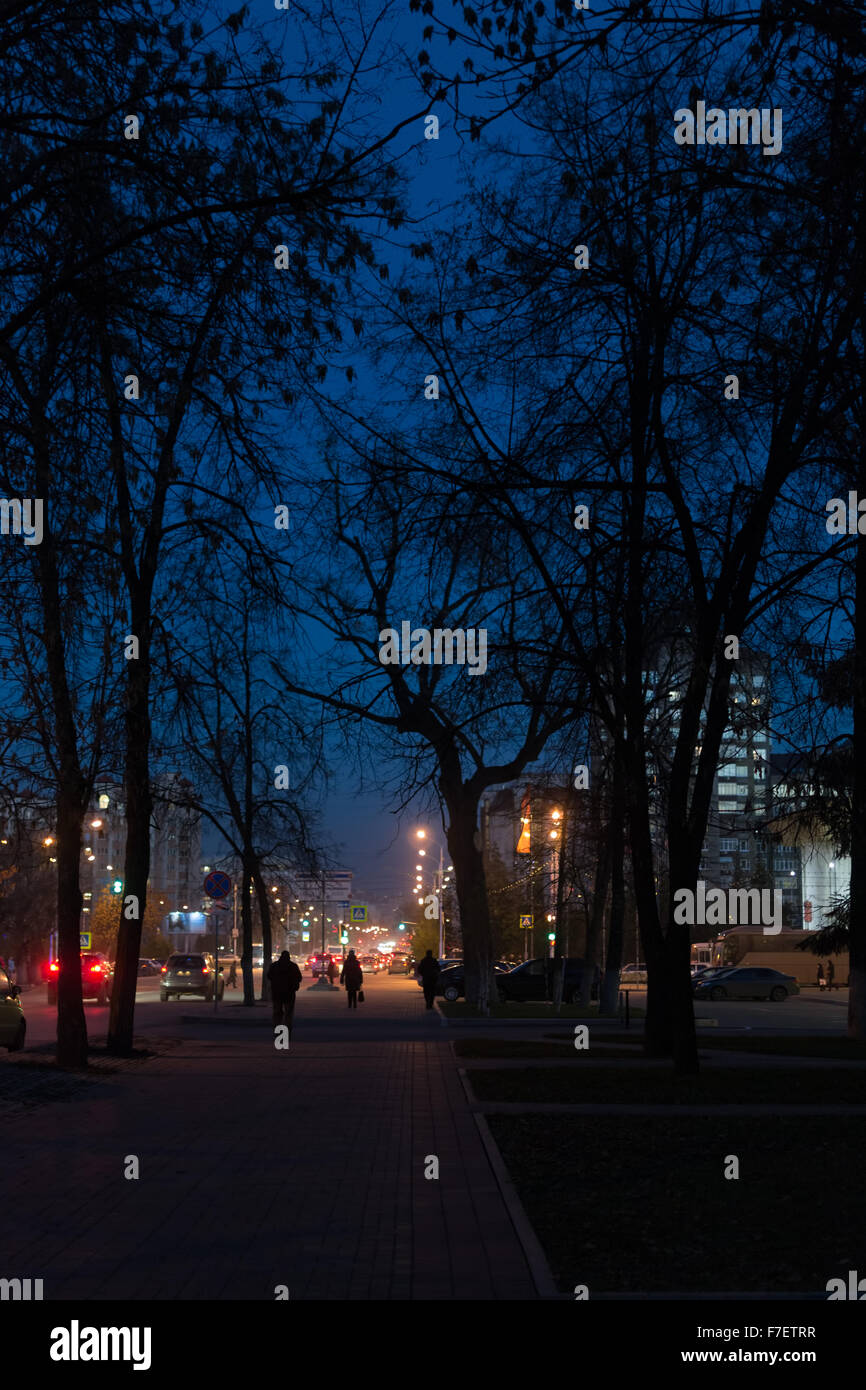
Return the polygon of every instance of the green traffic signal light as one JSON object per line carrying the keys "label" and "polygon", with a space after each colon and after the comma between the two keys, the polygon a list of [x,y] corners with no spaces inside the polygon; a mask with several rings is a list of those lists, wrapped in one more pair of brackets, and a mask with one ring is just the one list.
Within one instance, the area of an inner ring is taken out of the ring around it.
{"label": "green traffic signal light", "polygon": [[548,932],[548,941],[553,942],[555,941],[555,932]]}

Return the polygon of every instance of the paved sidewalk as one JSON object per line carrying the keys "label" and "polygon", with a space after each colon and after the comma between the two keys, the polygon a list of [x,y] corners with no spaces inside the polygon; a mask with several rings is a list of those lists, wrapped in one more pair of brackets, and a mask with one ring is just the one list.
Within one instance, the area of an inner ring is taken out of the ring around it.
{"label": "paved sidewalk", "polygon": [[[1,1275],[44,1278],[46,1299],[273,1299],[275,1285],[287,1284],[291,1299],[479,1300],[537,1298],[536,1290],[468,1105],[445,1031],[433,1015],[419,1015],[417,997],[401,998],[389,1040],[376,1038],[390,1010],[388,999],[375,1000],[364,1022],[346,1009],[343,995],[321,999],[308,1009],[289,1052],[276,1052],[269,1029],[256,1018],[249,1027],[176,1026],[182,1042],[154,1059],[100,1079],[85,1099],[39,1107],[4,1129],[0,1166],[6,1223]],[[139,1157],[141,1177],[130,1181],[122,1175],[128,1154]],[[439,1158],[439,1180],[424,1179],[429,1155]]]}

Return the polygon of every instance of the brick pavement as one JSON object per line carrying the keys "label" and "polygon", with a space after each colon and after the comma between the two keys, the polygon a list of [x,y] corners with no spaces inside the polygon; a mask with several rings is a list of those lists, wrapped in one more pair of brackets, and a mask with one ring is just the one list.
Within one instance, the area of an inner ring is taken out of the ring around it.
{"label": "brick pavement", "polygon": [[[379,990],[374,982],[357,1015],[346,1010],[344,995],[301,994],[292,1049],[276,1052],[263,1009],[235,1012],[222,1026],[193,1013],[196,1003],[162,1007],[174,1033],[190,1036],[162,1055],[102,1078],[74,1102],[37,1107],[4,1130],[0,1167],[6,1222],[1,1275],[44,1278],[46,1299],[273,1299],[275,1285],[287,1284],[291,1299],[533,1300],[536,1290],[473,1118],[438,1014],[425,1014],[416,988]],[[139,1180],[123,1178],[124,1160],[132,1153],[141,1161]],[[439,1181],[423,1177],[428,1154],[439,1157]]]}

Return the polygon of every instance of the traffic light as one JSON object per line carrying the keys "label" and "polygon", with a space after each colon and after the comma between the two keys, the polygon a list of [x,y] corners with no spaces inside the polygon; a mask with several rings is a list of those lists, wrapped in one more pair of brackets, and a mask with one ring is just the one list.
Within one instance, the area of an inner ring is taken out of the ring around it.
{"label": "traffic light", "polygon": [[549,942],[554,942],[556,936],[555,932],[549,932],[547,938]]}
{"label": "traffic light", "polygon": [[399,927],[399,931],[405,931],[405,923],[400,922]]}
{"label": "traffic light", "polygon": [[301,926],[304,928],[309,928],[310,924],[310,920],[307,918],[302,918],[301,921]]}
{"label": "traffic light", "polygon": [[112,886],[112,892],[115,894],[121,894],[123,890],[123,882],[119,879],[115,879]]}

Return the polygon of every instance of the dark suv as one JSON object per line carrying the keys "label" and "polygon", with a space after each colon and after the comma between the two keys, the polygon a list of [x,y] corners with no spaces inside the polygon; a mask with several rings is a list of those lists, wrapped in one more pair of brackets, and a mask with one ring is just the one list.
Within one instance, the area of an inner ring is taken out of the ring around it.
{"label": "dark suv", "polygon": [[[82,995],[83,999],[95,999],[98,1004],[104,1005],[109,1002],[113,980],[114,969],[107,956],[101,952],[84,952],[80,955]],[[57,1001],[59,961],[50,961],[47,990],[47,1002],[54,1005]]]}
{"label": "dark suv", "polygon": [[221,971],[217,972],[214,958],[210,953],[171,954],[162,968],[160,982],[160,1002],[166,1002],[172,995],[179,997],[184,994],[198,995],[211,1002],[216,989],[218,999],[223,997],[225,984]]}
{"label": "dark suv", "polygon": [[[506,973],[495,978],[500,1001],[524,1002],[532,1000],[552,1000],[554,991],[553,961],[548,958],[537,958],[525,962]],[[585,964],[581,958],[566,958],[564,962],[563,1001],[567,1003],[578,1002]],[[594,999],[598,998],[598,966],[592,966],[593,978],[590,995]]]}

